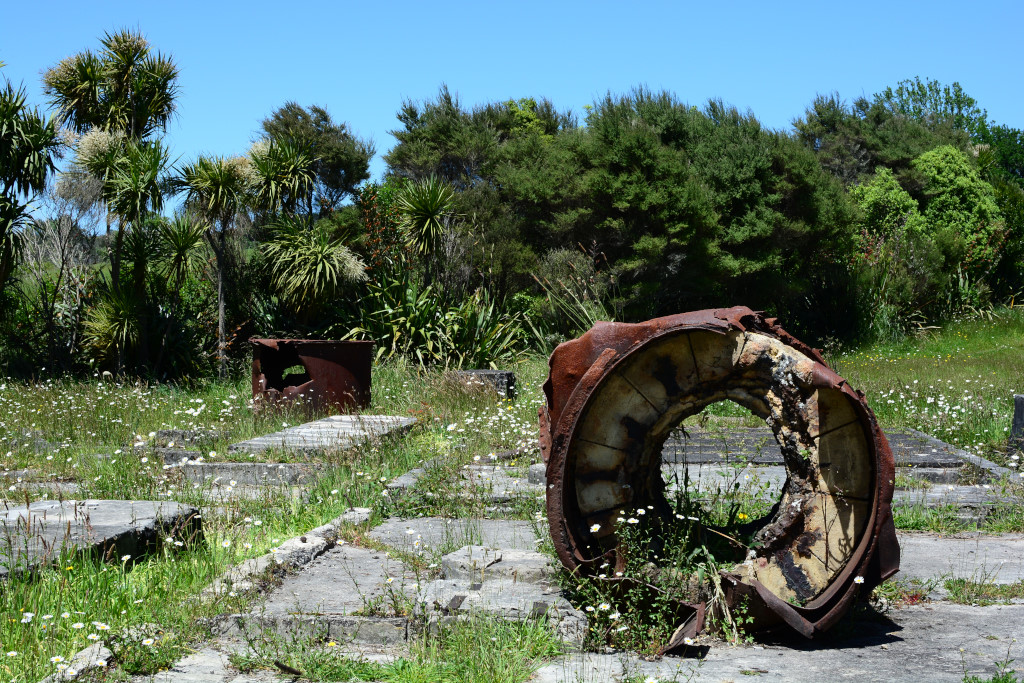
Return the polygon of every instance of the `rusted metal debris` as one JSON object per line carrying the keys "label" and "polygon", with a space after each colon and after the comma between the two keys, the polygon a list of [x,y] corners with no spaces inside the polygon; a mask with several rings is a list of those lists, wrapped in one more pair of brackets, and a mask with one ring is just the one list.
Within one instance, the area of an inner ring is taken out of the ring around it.
{"label": "rusted metal debris", "polygon": [[[719,573],[726,606],[744,605],[756,629],[786,624],[809,639],[833,626],[856,599],[899,570],[899,552],[891,511],[895,464],[887,442],[864,398],[828,367],[820,353],[792,337],[773,320],[744,307],[684,313],[636,324],[599,323],[580,338],[560,345],[550,357],[550,375],[544,386],[547,402],[540,410],[540,441],[547,468],[547,510],[551,534],[560,560],[569,571],[592,576],[626,567],[625,551],[617,536],[617,518],[639,508],[654,510],[647,516],[670,524],[675,513],[666,500],[660,457],[666,437],[683,419],[720,400],[732,400],[766,420],[782,450],[788,475],[778,504],[767,516],[748,525],[754,540],[743,561],[731,571]],[[670,651],[703,630],[705,611],[716,609],[711,601],[678,602],[679,628],[661,651]],[[643,590],[660,590],[635,579],[624,579]]]}
{"label": "rusted metal debris", "polygon": [[373,341],[337,341],[251,338],[249,342],[253,345],[252,392],[257,404],[274,404],[299,400],[311,412],[334,408],[345,413],[354,408],[364,408],[369,405],[371,394],[371,370]]}

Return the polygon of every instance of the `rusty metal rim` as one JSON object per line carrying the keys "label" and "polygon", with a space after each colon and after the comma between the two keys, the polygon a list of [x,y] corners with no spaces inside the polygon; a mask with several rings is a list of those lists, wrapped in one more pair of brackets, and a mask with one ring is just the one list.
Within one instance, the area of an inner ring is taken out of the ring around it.
{"label": "rusty metal rim", "polygon": [[[893,489],[894,466],[888,444],[862,394],[853,391],[846,381],[828,367],[820,353],[792,337],[772,319],[766,319],[749,309],[738,307],[697,312],[653,321],[655,327],[642,330],[637,326],[624,326],[621,335],[609,334],[615,330],[604,329],[600,335],[621,342],[609,345],[597,355],[576,383],[556,414],[556,425],[547,409],[541,409],[542,448],[548,461],[548,489],[547,493],[549,525],[560,559],[567,568],[586,571],[587,566],[603,559],[605,555],[587,559],[580,551],[573,529],[581,529],[575,506],[567,498],[576,491],[565,485],[569,446],[580,420],[601,383],[634,353],[669,336],[704,331],[725,335],[731,330],[760,333],[776,339],[800,352],[814,362],[812,386],[838,390],[846,397],[857,415],[869,451],[868,456],[874,466],[874,503],[856,548],[823,592],[803,606],[795,606],[784,601],[754,578],[742,585],[752,589],[733,591],[733,596],[754,595],[777,617],[807,637],[828,629],[844,614],[857,593],[856,577],[863,577],[866,589],[872,587],[898,570],[898,554],[890,507]],[[553,408],[555,388],[550,377],[545,387],[548,398],[548,409]],[[723,572],[723,578],[734,584],[740,584],[736,576]],[[689,628],[684,635],[692,636],[700,628]],[[552,355],[552,378],[556,358]]]}

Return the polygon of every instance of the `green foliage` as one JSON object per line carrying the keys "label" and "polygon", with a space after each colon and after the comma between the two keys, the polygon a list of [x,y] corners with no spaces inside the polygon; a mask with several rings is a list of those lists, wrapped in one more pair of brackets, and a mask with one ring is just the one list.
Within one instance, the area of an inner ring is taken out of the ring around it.
{"label": "green foliage", "polygon": [[813,151],[823,168],[849,186],[872,174],[881,166],[891,169],[901,184],[913,196],[918,197],[920,187],[911,165],[914,159],[930,149],[947,144],[963,149],[969,144],[968,135],[945,121],[927,123],[895,112],[880,102],[859,98],[849,105],[836,94],[817,96],[804,115],[793,122],[797,139],[807,148]]}
{"label": "green foliage", "polygon": [[194,163],[183,165],[173,180],[173,186],[177,191],[186,193],[186,203],[212,221],[219,222],[221,232],[228,230],[235,215],[246,206],[252,175],[249,160],[239,157],[232,158],[200,156]]}
{"label": "green foliage", "polygon": [[558,343],[580,336],[594,326],[598,321],[615,321],[616,315],[611,302],[614,279],[606,272],[599,272],[591,256],[580,250],[555,249],[548,252],[541,263],[536,276],[544,295],[527,300],[528,325],[534,337],[535,347],[549,356]]}
{"label": "green foliage", "polygon": [[365,234],[365,246],[368,265],[375,277],[389,277],[408,269],[413,256],[401,227],[403,218],[398,205],[398,198],[403,185],[401,181],[389,177],[383,184],[368,183],[361,189],[358,203]]}
{"label": "green foliage", "polygon": [[409,243],[415,252],[421,255],[432,255],[442,236],[449,228],[453,217],[454,191],[452,187],[434,175],[430,175],[426,179],[405,185],[397,196],[397,207],[402,216],[402,228],[407,231]]}
{"label": "green foliage", "polygon": [[[352,319],[334,327],[348,336],[375,340],[378,358],[406,356],[425,366],[492,367],[515,358],[523,348],[522,314],[506,312],[488,292],[477,289],[466,295],[418,278],[415,265],[423,259],[416,251],[405,227],[419,192],[433,193],[431,186],[445,198],[452,190],[435,178],[412,186],[421,188],[410,193],[408,184],[392,179],[381,185],[367,185],[361,194],[360,203],[365,232],[365,248],[369,276]],[[431,205],[429,213],[440,221],[445,220],[444,202],[437,206],[436,197],[425,198]]]}
{"label": "green foliage", "polygon": [[950,86],[929,79],[921,80],[919,76],[898,82],[896,88],[888,87],[880,93],[874,94],[873,103],[883,106],[892,113],[918,121],[930,127],[946,124],[957,130],[965,131],[975,140],[984,138],[987,128],[987,114],[985,110],[978,107],[976,100],[965,93],[959,83],[955,82]]}
{"label": "green foliage", "polygon": [[906,333],[908,327],[920,317],[930,301],[934,301],[949,280],[943,276],[943,257],[928,234],[926,221],[918,209],[917,202],[899,185],[890,169],[881,166],[871,180],[851,188],[850,195],[860,210],[858,249],[856,272],[859,278],[862,309],[867,320],[870,334],[874,339],[891,341]]}
{"label": "green foliage", "polygon": [[199,277],[205,262],[204,237],[209,225],[191,214],[181,214],[168,221],[160,222],[158,242],[160,275],[164,277],[173,289],[177,289],[190,277]]}
{"label": "green foliage", "polygon": [[[624,97],[607,96],[590,111],[583,129],[568,115],[556,115],[548,104],[524,99],[465,110],[445,87],[435,101],[418,105],[406,102],[398,118],[406,128],[393,132],[400,143],[385,157],[393,173],[414,179],[436,174],[456,187],[456,210],[481,229],[472,238],[491,263],[485,279],[499,298],[531,286],[529,275],[545,252],[577,243],[604,257],[619,282],[627,319],[636,319],[693,308],[745,302],[769,310],[788,310],[804,300],[820,278],[815,271],[843,261],[850,247],[850,209],[839,187],[816,165],[814,157],[785,135],[763,130],[755,118],[712,101],[703,111],[683,104],[669,94],[638,90]],[[808,248],[823,242],[831,244],[830,250]]]}
{"label": "green foliage", "polygon": [[523,348],[523,318],[516,313],[504,313],[483,289],[478,289],[456,307],[452,307],[446,314],[441,335],[444,364],[465,368],[489,368],[498,369],[514,361]]}
{"label": "green foliage", "polygon": [[519,314],[504,314],[487,295],[479,290],[463,301],[450,303],[430,285],[422,289],[406,277],[385,282],[369,281],[366,293],[360,301],[360,311],[357,325],[349,332],[349,336],[376,341],[378,359],[404,355],[424,366],[433,365],[460,367],[495,367],[513,360],[521,352],[523,343],[522,326],[523,321]]}
{"label": "green foliage", "polygon": [[1005,223],[1006,237],[999,261],[992,275],[992,285],[996,295],[1004,300],[1010,300],[1020,292],[1024,291],[1024,186],[1008,179],[995,177],[991,182],[997,205]]}
{"label": "green foliage", "polygon": [[369,161],[374,155],[373,144],[353,136],[346,123],[335,123],[328,112],[319,106],[313,105],[307,109],[294,102],[287,102],[261,123],[262,127],[271,142],[281,145],[287,143],[307,151],[313,162],[314,189],[310,196],[310,212],[315,204],[321,216],[340,208],[341,202],[346,196],[358,194],[357,186],[369,178]]}
{"label": "green foliage", "polygon": [[329,222],[319,221],[311,226],[303,219],[282,217],[270,225],[271,238],[261,246],[270,265],[273,286],[283,302],[306,320],[340,294],[343,287],[366,279],[365,266],[359,259],[338,237]]}
{"label": "green foliage", "polygon": [[55,168],[53,159],[60,146],[54,121],[45,119],[38,111],[27,106],[25,88],[15,89],[6,79],[0,91],[0,295],[4,289],[16,263],[18,248],[17,230],[29,220],[28,203],[20,201],[22,197],[30,197],[42,191],[47,177]]}
{"label": "green foliage", "polygon": [[987,163],[989,175],[1000,176],[1024,185],[1024,131],[1006,126],[1000,125],[992,125],[986,130],[980,150],[982,157]]}
{"label": "green foliage", "polygon": [[924,191],[927,199],[923,208],[930,232],[946,253],[947,267],[960,267],[974,274],[987,273],[997,262],[1005,236],[1005,224],[999,211],[991,186],[981,178],[978,172],[965,155],[954,147],[946,145],[922,154],[913,164],[924,180]]}
{"label": "green foliage", "polygon": [[[850,211],[837,187],[792,140],[783,135],[763,130],[757,120],[712,100],[702,111],[682,104],[666,93],[654,94],[640,90],[627,97],[600,101],[588,118],[586,181],[593,193],[590,235],[597,235],[597,251],[605,253],[613,269],[620,271],[623,294],[632,304],[626,314],[636,318],[741,301],[770,311],[792,309],[794,300],[804,297],[814,271],[844,258],[849,247]],[[828,243],[828,250],[804,248]]]}
{"label": "green foliage", "polygon": [[891,240],[901,238],[907,233],[920,234],[926,231],[926,224],[915,200],[900,186],[891,170],[882,166],[868,182],[850,188],[850,196],[857,204],[861,211],[860,225],[863,232],[874,237]]}
{"label": "green foliage", "polygon": [[107,34],[101,39],[101,50],[95,54],[88,50],[66,58],[43,75],[44,90],[57,112],[59,122],[81,134],[95,128],[121,131],[134,141],[147,138],[166,126],[175,111],[175,100],[178,94],[178,69],[171,58],[153,50],[141,33],[125,29]]}
{"label": "green foliage", "polygon": [[[178,175],[171,180],[171,187],[186,194],[186,207],[195,211],[207,219],[210,229],[206,231],[206,238],[215,254],[217,283],[217,324],[219,373],[224,378],[227,373],[227,315],[226,308],[230,253],[228,239],[235,218],[246,206],[250,199],[253,177],[251,161],[242,157],[230,158],[200,156],[195,163],[185,165],[179,169]],[[213,230],[219,223],[219,230]]]}
{"label": "green foliage", "polygon": [[251,172],[246,179],[250,184],[251,201],[254,206],[272,213],[282,210],[289,214],[294,214],[298,208],[312,201],[317,160],[310,151],[289,140],[280,142],[272,141],[268,144],[255,145],[250,155]]}
{"label": "green foliage", "polygon": [[86,344],[90,347],[94,358],[103,365],[111,366],[115,364],[119,350],[132,349],[137,345],[140,339],[140,330],[143,325],[143,303],[137,294],[126,289],[109,290],[89,311],[84,323]]}
{"label": "green foliage", "polygon": [[164,171],[168,161],[168,151],[159,141],[149,142],[137,142],[129,141],[125,145],[120,155],[114,160],[105,184],[104,195],[112,212],[121,218],[123,231],[133,226],[149,212],[158,212],[162,209]]}

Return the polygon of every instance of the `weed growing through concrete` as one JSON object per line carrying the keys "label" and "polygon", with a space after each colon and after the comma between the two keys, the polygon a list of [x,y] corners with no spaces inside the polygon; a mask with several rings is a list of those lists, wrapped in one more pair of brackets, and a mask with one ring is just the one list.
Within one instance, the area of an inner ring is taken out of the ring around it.
{"label": "weed growing through concrete", "polygon": [[[656,655],[667,644],[688,615],[679,604],[705,602],[708,606],[708,631],[733,642],[748,639],[744,628],[750,623],[743,605],[730,609],[726,604],[718,572],[730,569],[744,559],[750,539],[743,531],[738,511],[733,512],[730,526],[712,528],[703,509],[684,498],[673,519],[665,520],[655,514],[653,506],[625,511],[615,520],[615,538],[625,564],[619,567],[606,562],[595,577],[579,580],[563,572],[563,581],[577,605],[587,613],[589,624],[589,647],[599,649],[606,646]],[[697,645],[693,639],[687,639],[686,646]]]}

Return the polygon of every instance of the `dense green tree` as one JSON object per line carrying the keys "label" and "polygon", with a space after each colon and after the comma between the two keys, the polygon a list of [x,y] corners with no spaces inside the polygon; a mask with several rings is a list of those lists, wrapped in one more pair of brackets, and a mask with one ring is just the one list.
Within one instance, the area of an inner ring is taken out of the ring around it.
{"label": "dense green tree", "polygon": [[407,99],[396,116],[403,127],[389,132],[399,142],[384,157],[392,173],[406,178],[421,179],[434,175],[462,190],[469,189],[483,182],[493,174],[495,165],[504,162],[499,147],[513,139],[538,136],[548,140],[560,132],[576,125],[571,114],[557,112],[550,101],[524,98],[479,106],[471,110],[464,109],[459,100],[446,86],[442,86],[436,99],[418,103]]}
{"label": "dense green tree", "polygon": [[817,97],[802,117],[795,120],[793,124],[797,138],[807,147],[815,152],[820,164],[849,187],[871,176],[880,166],[891,169],[902,186],[917,199],[921,200],[921,180],[914,170],[912,162],[923,153],[942,145],[950,145],[965,150],[970,142],[967,133],[954,127],[950,120],[924,121],[894,111],[881,102],[859,98],[849,105],[836,94]]}
{"label": "dense green tree", "polygon": [[978,107],[976,100],[965,93],[957,81],[949,86],[927,78],[923,81],[916,75],[914,78],[901,81],[894,87],[888,87],[873,96],[873,103],[878,104],[894,114],[918,121],[929,127],[950,126],[954,129],[964,131],[974,140],[984,139],[988,124],[986,111]]}
{"label": "dense green tree", "polygon": [[873,177],[850,189],[850,196],[859,209],[857,244],[854,274],[857,278],[863,318],[875,338],[894,339],[905,332],[911,321],[920,317],[948,283],[941,253],[929,233],[928,225],[915,200],[899,185],[889,168],[880,167]]}
{"label": "dense green tree", "polygon": [[988,129],[982,139],[983,143],[981,151],[983,161],[982,166],[987,170],[990,177],[999,176],[1009,179],[1024,187],[1024,131],[1006,126],[993,124]]}
{"label": "dense green tree", "polygon": [[[623,272],[623,286],[631,288],[635,315],[657,314],[742,301],[767,310],[791,310],[794,300],[805,297],[815,270],[842,258],[849,247],[850,211],[837,184],[821,172],[813,157],[787,136],[762,129],[757,119],[712,100],[702,111],[679,102],[671,95],[640,90],[621,98],[606,97],[588,116],[588,179],[597,245]],[[811,245],[829,245],[826,249],[810,249]]]}
{"label": "dense green tree", "polygon": [[[817,265],[832,264],[850,249],[850,209],[839,185],[822,172],[813,154],[785,135],[763,130],[756,119],[714,101],[702,110],[682,104],[669,94],[639,90],[625,97],[606,97],[591,108],[582,127],[571,117],[528,98],[501,102],[466,111],[445,87],[436,100],[419,105],[407,102],[398,116],[406,128],[393,133],[400,142],[386,157],[392,173],[414,179],[436,174],[457,187],[456,208],[464,217],[462,229],[480,224],[475,243],[500,255],[502,277],[491,280],[501,294],[523,288],[522,274],[538,268],[540,255],[557,248],[581,246],[621,276],[619,288],[629,317],[645,317],[698,306],[740,301],[778,311],[807,295]],[[812,250],[807,247],[826,239],[832,248]]]}
{"label": "dense green tree", "polygon": [[914,162],[914,166],[924,179],[924,190],[927,197],[923,211],[930,233],[946,254],[947,267],[951,269],[962,268],[973,276],[980,277],[992,270],[998,260],[1005,237],[1005,223],[1001,215],[991,186],[982,179],[978,171],[964,153],[951,146],[942,146],[923,154]]}
{"label": "dense green tree", "polygon": [[926,231],[928,225],[919,210],[917,202],[900,186],[892,172],[887,168],[881,167],[870,180],[850,189],[851,198],[857,203],[861,210],[859,225],[865,236],[887,239],[901,239],[906,231],[919,234]]}
{"label": "dense green tree", "polygon": [[409,100],[403,103],[397,117],[403,128],[389,131],[398,142],[384,157],[392,173],[408,178],[417,179],[435,175],[461,189],[480,177],[486,164],[491,161],[498,141],[496,131],[486,125],[484,118],[463,110],[458,98],[443,85],[436,101],[419,104]]}
{"label": "dense green tree", "polygon": [[357,186],[369,178],[369,162],[375,152],[373,143],[353,136],[346,123],[336,123],[325,109],[315,105],[306,108],[294,102],[287,102],[261,123],[268,140],[279,146],[291,145],[308,155],[312,161],[314,185],[304,209],[310,214],[316,209],[321,216],[338,209],[346,197],[355,195]]}

